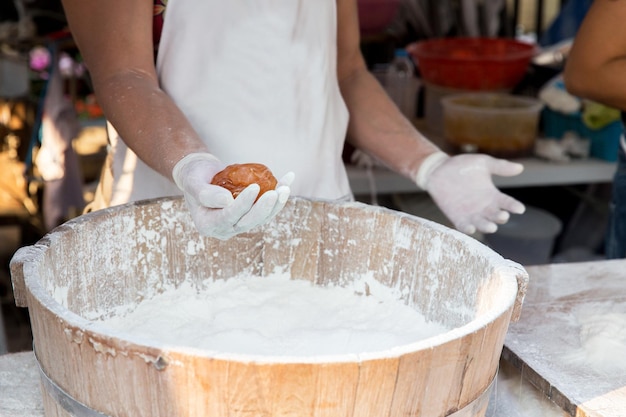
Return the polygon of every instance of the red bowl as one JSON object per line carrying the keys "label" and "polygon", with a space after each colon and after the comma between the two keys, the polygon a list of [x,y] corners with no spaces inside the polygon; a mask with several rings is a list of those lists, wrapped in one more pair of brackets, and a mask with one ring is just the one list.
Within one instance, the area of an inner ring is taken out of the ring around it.
{"label": "red bowl", "polygon": [[415,42],[407,46],[407,50],[419,68],[422,79],[438,86],[476,91],[480,90],[487,91],[512,89],[521,81],[525,74],[531,59],[536,51],[535,45],[508,38],[479,38],[459,37],[457,38],[439,38]]}
{"label": "red bowl", "polygon": [[358,0],[358,9],[359,25],[361,34],[376,34],[385,30],[388,25],[392,22],[395,17],[401,0]]}

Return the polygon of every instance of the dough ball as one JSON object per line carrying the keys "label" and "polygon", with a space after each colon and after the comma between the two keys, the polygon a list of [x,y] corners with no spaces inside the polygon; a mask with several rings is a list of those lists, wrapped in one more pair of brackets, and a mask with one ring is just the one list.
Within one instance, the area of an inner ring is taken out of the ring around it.
{"label": "dough ball", "polygon": [[248,185],[255,183],[261,187],[257,199],[266,192],[275,189],[277,185],[277,180],[269,169],[265,165],[258,163],[245,163],[243,164],[233,164],[228,166],[223,170],[217,173],[213,178],[211,183],[225,188],[229,190],[235,199]]}

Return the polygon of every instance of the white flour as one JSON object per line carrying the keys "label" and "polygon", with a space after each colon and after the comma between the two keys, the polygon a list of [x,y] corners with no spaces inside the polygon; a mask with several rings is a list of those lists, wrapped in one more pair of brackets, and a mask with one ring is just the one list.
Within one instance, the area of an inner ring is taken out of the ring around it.
{"label": "white flour", "polygon": [[612,302],[598,302],[585,304],[572,311],[580,330],[580,349],[571,352],[565,357],[575,364],[589,366],[597,372],[613,375],[617,372],[622,373],[626,372],[626,333],[626,310],[622,303]]}
{"label": "white flour", "polygon": [[348,288],[315,286],[305,280],[291,280],[286,276],[276,274],[266,277],[239,277],[209,283],[205,290],[198,291],[189,285],[184,285],[119,311],[112,317],[102,320],[103,326],[130,334],[130,341],[137,337],[150,339],[156,343],[171,347],[175,346],[199,348],[224,353],[283,356],[312,356],[375,352],[418,341],[449,330],[438,324],[427,322],[422,314],[398,301],[392,290],[371,280],[365,280]]}
{"label": "white flour", "polygon": [[501,367],[498,373],[496,384],[492,393],[485,417],[570,417],[570,415],[563,410],[542,393],[523,378],[519,371],[505,367]]}

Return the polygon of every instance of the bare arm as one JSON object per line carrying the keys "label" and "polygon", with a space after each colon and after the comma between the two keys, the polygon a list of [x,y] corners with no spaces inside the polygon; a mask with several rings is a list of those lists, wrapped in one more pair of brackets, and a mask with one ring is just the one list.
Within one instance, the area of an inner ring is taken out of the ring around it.
{"label": "bare arm", "polygon": [[576,36],[565,67],[564,78],[568,91],[577,96],[590,99],[613,107],[626,110],[626,24],[626,0],[595,0],[587,14]]}
{"label": "bare arm", "polygon": [[338,78],[341,91],[350,113],[350,120],[348,130],[348,141],[356,147],[374,156],[399,173],[414,180],[421,162],[428,156],[439,149],[417,131],[411,122],[405,118],[367,68],[360,51],[357,6],[356,0],[337,0],[338,16]]}
{"label": "bare arm", "polygon": [[62,0],[72,34],[90,72],[98,101],[108,119],[124,139],[128,146],[145,162],[154,169],[170,179],[174,164],[188,153],[206,150],[195,131],[175,104],[159,87],[154,62],[152,32],[153,0]]}
{"label": "bare arm", "polygon": [[497,190],[492,181],[492,175],[510,176],[519,174],[523,170],[523,165],[478,154],[449,157],[441,153],[435,145],[418,132],[393,103],[367,69],[360,51],[356,0],[337,0],[338,14],[338,78],[341,91],[350,113],[350,120],[348,128],[348,139],[352,144],[376,157],[393,169],[419,183],[430,195],[438,206],[458,230],[471,234],[477,230],[486,233],[493,233],[499,224],[506,223],[510,213],[521,213],[525,210],[523,204]]}

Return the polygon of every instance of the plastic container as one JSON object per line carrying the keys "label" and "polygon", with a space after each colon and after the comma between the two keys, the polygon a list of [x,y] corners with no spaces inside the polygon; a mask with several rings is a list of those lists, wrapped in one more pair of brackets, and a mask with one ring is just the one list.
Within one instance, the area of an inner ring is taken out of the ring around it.
{"label": "plastic container", "polygon": [[385,75],[385,81],[384,85],[387,92],[392,99],[405,116],[411,119],[415,117],[416,113],[416,101],[418,81],[415,77],[414,64],[405,49],[396,49],[394,58],[388,66]]}
{"label": "plastic container", "polygon": [[587,138],[590,142],[590,156],[613,162],[617,161],[618,152],[620,137],[623,132],[623,123],[619,120],[615,121],[600,129],[591,129],[584,123],[580,114],[564,114],[545,107],[541,114],[544,136],[550,138],[561,139],[568,132],[574,132],[582,138]]}
{"label": "plastic container", "polygon": [[[453,95],[468,93],[472,93],[472,90],[468,90],[445,87],[443,87],[430,83],[424,82],[424,117],[427,125],[430,131],[440,134],[443,134],[443,107],[441,101],[442,98]],[[511,91],[504,89],[502,90],[494,91],[494,93],[499,93],[506,94]]]}
{"label": "plastic container", "polygon": [[544,210],[533,207],[527,207],[525,213],[521,215],[512,214],[510,219],[505,225],[500,225],[497,233],[484,235],[485,242],[495,251],[499,253],[504,257],[511,259],[523,265],[536,265],[550,263],[555,240],[562,228],[562,223],[556,216]]}
{"label": "plastic container", "polygon": [[424,85],[424,117],[427,125],[430,131],[440,134],[443,134],[443,109],[441,101],[443,97],[470,92],[468,90],[464,90],[438,86],[434,84],[425,82]]}
{"label": "plastic container", "polygon": [[489,91],[514,88],[524,77],[532,57],[535,53],[535,45],[507,38],[472,38],[458,37],[423,40],[410,44],[407,49],[419,68],[422,79],[433,84],[445,87],[476,91],[480,90]]}
{"label": "plastic container", "polygon": [[534,98],[495,93],[464,93],[445,97],[441,99],[443,108],[444,130],[444,140],[453,152],[479,152],[505,158],[513,158],[526,156],[532,153],[536,141],[541,110],[543,106],[542,102]]}

